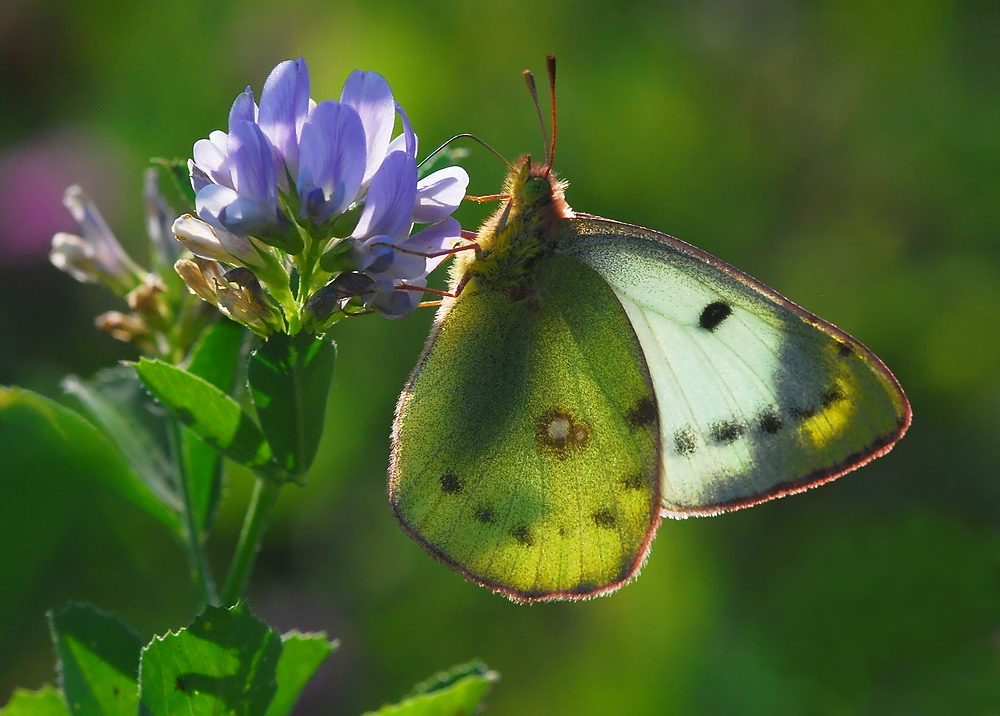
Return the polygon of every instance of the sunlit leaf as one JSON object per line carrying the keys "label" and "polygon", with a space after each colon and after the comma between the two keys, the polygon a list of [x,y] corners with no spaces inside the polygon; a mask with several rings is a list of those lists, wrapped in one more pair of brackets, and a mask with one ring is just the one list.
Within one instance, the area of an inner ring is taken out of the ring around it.
{"label": "sunlit leaf", "polygon": [[188,627],[155,639],[142,650],[140,673],[140,696],[143,704],[153,716],[235,714],[246,716],[265,715],[277,692],[276,674],[282,651],[282,639],[242,603],[228,609],[210,606]]}
{"label": "sunlit leaf", "polygon": [[261,467],[270,461],[271,451],[255,423],[233,398],[202,378],[162,361],[143,358],[135,367],[140,377],[153,395],[204,440],[228,457],[248,467]]}
{"label": "sunlit leaf", "polygon": [[411,693],[397,704],[387,705],[374,712],[369,712],[367,716],[460,716],[473,713],[482,701],[491,687],[499,678],[497,673],[489,670],[485,665],[478,661],[474,661],[437,674],[430,679],[417,685]]}
{"label": "sunlit leaf", "polygon": [[49,620],[58,658],[59,677],[65,699],[72,714],[81,716],[92,714],[134,716],[138,707],[137,675],[141,642],[120,620],[89,605],[72,604],[57,612],[49,614]]}
{"label": "sunlit leaf", "polygon": [[46,685],[36,691],[31,691],[24,689],[16,689],[8,703],[0,709],[0,716],[69,716],[70,712],[64,702],[61,694],[54,686]]}

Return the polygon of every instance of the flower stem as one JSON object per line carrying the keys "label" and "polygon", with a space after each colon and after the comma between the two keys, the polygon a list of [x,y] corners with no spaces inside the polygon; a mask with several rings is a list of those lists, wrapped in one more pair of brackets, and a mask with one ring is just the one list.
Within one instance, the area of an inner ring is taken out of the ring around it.
{"label": "flower stem", "polygon": [[215,604],[217,600],[214,582],[205,552],[201,532],[197,523],[197,509],[195,505],[191,482],[184,453],[183,426],[177,419],[171,419],[172,450],[179,476],[184,505],[184,541],[193,582],[199,598],[203,604]]}
{"label": "flower stem", "polygon": [[255,559],[263,533],[282,486],[275,481],[265,478],[258,478],[247,511],[227,578],[221,596],[221,605],[227,607],[237,604],[242,595]]}

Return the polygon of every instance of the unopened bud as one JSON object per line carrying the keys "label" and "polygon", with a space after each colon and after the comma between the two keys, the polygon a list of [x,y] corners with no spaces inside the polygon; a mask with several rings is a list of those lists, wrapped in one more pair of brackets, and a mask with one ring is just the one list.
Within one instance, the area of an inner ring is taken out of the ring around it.
{"label": "unopened bud", "polygon": [[162,307],[159,296],[168,289],[161,278],[155,274],[147,274],[140,285],[127,294],[126,300],[130,308],[143,315],[157,315]]}
{"label": "unopened bud", "polygon": [[139,317],[115,311],[110,311],[98,316],[95,320],[95,324],[98,329],[107,333],[116,339],[125,342],[135,342],[149,334],[147,326]]}

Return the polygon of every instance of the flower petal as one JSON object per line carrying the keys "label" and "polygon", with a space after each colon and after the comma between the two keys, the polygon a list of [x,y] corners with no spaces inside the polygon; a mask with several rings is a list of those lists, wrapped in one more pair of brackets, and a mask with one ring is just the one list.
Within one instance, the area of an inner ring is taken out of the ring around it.
{"label": "flower petal", "polygon": [[252,268],[261,263],[261,259],[248,239],[211,225],[189,214],[185,214],[175,220],[172,226],[172,233],[194,254],[200,257],[237,265],[244,265]]}
{"label": "flower petal", "polygon": [[[192,154],[194,163],[211,181],[232,188],[232,180],[230,174],[228,151],[228,136],[225,132],[214,131],[209,139],[201,139],[195,142]],[[220,142],[215,140],[221,140],[221,147]]]}
{"label": "flower petal", "polygon": [[242,93],[237,96],[231,108],[229,116],[229,128],[232,129],[239,121],[246,121],[255,122],[257,119],[258,108],[254,101],[253,93],[249,85]]}
{"label": "flower petal", "polygon": [[173,265],[180,255],[182,247],[172,234],[171,227],[173,221],[177,215],[167,203],[160,190],[159,183],[159,170],[151,167],[144,171],[144,196],[146,208],[146,217],[147,231],[157,257],[162,266],[168,267]]}
{"label": "flower petal", "polygon": [[[426,227],[411,237],[402,245],[406,248],[427,254],[436,253],[450,248],[457,244],[465,243],[461,240],[461,227],[458,221],[450,217]],[[424,257],[425,264],[424,275],[431,272],[442,262],[451,256],[451,253],[433,257]]]}
{"label": "flower petal", "polygon": [[61,232],[54,235],[49,256],[51,263],[60,270],[67,273],[80,282],[96,282],[100,276],[100,272],[94,261],[93,250],[81,237],[67,233]]}
{"label": "flower petal", "polygon": [[397,237],[407,234],[412,223],[411,218],[416,197],[416,162],[412,156],[404,152],[394,152],[387,156],[373,177],[369,187],[363,211],[353,235],[356,238],[363,238],[379,234],[386,234],[393,237]]}
{"label": "flower petal", "polygon": [[412,219],[416,223],[434,223],[452,214],[464,198],[469,182],[469,176],[462,167],[450,166],[434,172],[420,180],[417,185],[417,199]]}
{"label": "flower petal", "polygon": [[310,216],[317,221],[324,221],[333,215],[341,213],[354,202],[358,195],[365,167],[366,140],[361,119],[353,108],[331,100],[319,103],[310,114],[302,128],[300,146],[300,164],[297,185],[302,205],[302,217]]}
{"label": "flower petal", "polygon": [[381,235],[376,235],[356,245],[352,252],[356,269],[367,273],[373,278],[379,278],[373,274],[383,274],[394,261],[396,253],[392,237]]}
{"label": "flower petal", "polygon": [[257,122],[263,132],[274,146],[289,175],[296,176],[298,171],[298,133],[309,110],[309,75],[305,60],[300,58],[294,61],[289,60],[279,63],[268,76],[262,90]]}
{"label": "flower petal", "polygon": [[[415,309],[421,299],[422,295],[419,291],[403,290],[391,290],[377,293],[371,305],[379,314],[387,318],[394,319],[404,318]],[[418,279],[411,282],[406,282],[410,285],[424,287],[427,282],[422,279]]]}
{"label": "flower petal", "polygon": [[[224,228],[222,220],[226,208],[239,198],[239,194],[233,189],[216,184],[208,184],[199,191],[195,198],[196,213],[199,218],[220,229]],[[176,221],[174,227],[175,234]]]}
{"label": "flower petal", "polygon": [[91,247],[94,260],[104,272],[124,284],[134,281],[142,273],[127,254],[110,229],[95,205],[77,184],[67,188],[62,201],[78,224],[84,241]]}
{"label": "flower petal", "polygon": [[233,187],[241,196],[254,201],[264,206],[273,206],[276,214],[277,208],[277,184],[273,156],[268,142],[261,129],[254,122],[242,121],[235,125],[229,135],[229,156]]}
{"label": "flower petal", "polygon": [[371,180],[386,154],[395,121],[395,104],[390,87],[385,79],[376,72],[365,72],[357,70],[350,75],[345,83],[341,98],[342,103],[356,110],[362,121],[366,136],[366,168],[363,179],[363,185]]}
{"label": "flower petal", "polygon": [[403,131],[402,135],[405,147],[405,151],[415,157],[417,152],[417,139],[407,115],[399,103],[395,103],[395,112],[399,115],[403,127]]}

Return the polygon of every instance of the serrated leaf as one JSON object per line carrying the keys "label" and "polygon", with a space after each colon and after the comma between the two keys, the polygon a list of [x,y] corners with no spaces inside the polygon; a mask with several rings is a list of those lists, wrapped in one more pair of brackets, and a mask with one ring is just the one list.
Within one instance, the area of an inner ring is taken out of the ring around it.
{"label": "serrated leaf", "polygon": [[24,689],[16,689],[8,703],[0,709],[0,716],[69,716],[70,713],[63,700],[61,693],[54,686],[47,685],[34,692]]}
{"label": "serrated leaf", "polygon": [[46,457],[51,456],[51,463],[71,464],[82,474],[92,474],[110,488],[160,521],[177,535],[182,535],[182,525],[178,512],[167,506],[128,466],[118,451],[101,431],[79,414],[33,392],[17,388],[0,388],[0,455],[10,473],[29,475],[46,463]]}
{"label": "serrated leaf", "polygon": [[78,399],[94,423],[99,426],[117,447],[134,472],[164,504],[174,512],[179,512],[183,505],[176,466],[170,457],[170,441],[162,408],[156,404],[129,366],[118,366],[99,371],[91,380],[84,380],[72,375],[67,376],[62,383],[64,390]]}
{"label": "serrated leaf", "polygon": [[134,716],[138,708],[138,693],[137,676],[141,643],[138,637],[116,618],[89,605],[71,604],[58,612],[49,614],[49,623],[57,653],[59,677],[65,701],[71,713],[77,716],[93,714]]}
{"label": "serrated leaf", "polygon": [[[245,356],[248,332],[233,321],[223,320],[217,322],[205,330],[196,346],[191,350],[191,358],[187,366],[187,371],[203,379],[228,394],[232,393]],[[202,439],[191,428],[184,426],[181,435],[185,472],[196,513],[196,523],[202,534],[207,533],[213,523],[221,489],[223,463],[220,453]]]}
{"label": "serrated leaf", "polygon": [[474,661],[437,674],[426,681],[416,686],[410,694],[397,704],[387,705],[375,712],[369,712],[364,716],[461,716],[471,714],[475,711],[492,686],[500,678],[497,673],[489,670],[482,662]]}
{"label": "serrated leaf", "polygon": [[154,716],[169,716],[182,713],[191,716],[234,714],[241,716],[264,716],[277,691],[276,673],[282,650],[281,637],[252,613],[244,603],[228,609],[210,606],[188,627],[155,639],[143,649],[140,670],[140,696],[143,706]]}
{"label": "serrated leaf", "polygon": [[143,358],[134,367],[146,386],[157,399],[204,440],[220,452],[239,463],[252,468],[266,465],[271,459],[270,448],[256,424],[234,399],[204,379],[162,361]]}
{"label": "serrated leaf", "polygon": [[317,451],[322,431],[328,394],[336,359],[336,345],[325,339],[306,334],[290,335],[274,334],[252,354],[248,367],[248,382],[262,430],[272,448],[276,462],[290,475],[302,476],[311,465]]}
{"label": "serrated leaf", "polygon": [[276,670],[277,691],[267,711],[265,716],[283,716],[291,712],[303,688],[319,667],[339,644],[328,640],[325,634],[304,634],[296,632],[290,632],[282,635],[282,650]]}

